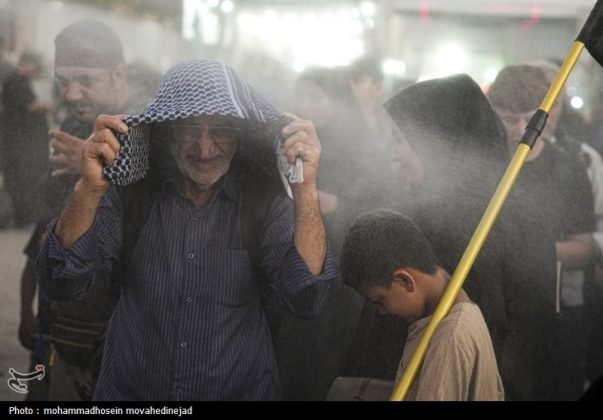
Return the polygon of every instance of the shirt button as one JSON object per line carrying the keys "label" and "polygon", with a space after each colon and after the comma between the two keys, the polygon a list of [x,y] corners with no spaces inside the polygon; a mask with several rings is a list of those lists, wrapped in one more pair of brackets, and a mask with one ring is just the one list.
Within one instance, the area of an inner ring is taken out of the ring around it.
{"label": "shirt button", "polygon": [[189,303],[191,303],[193,299],[192,300],[192,296],[191,298],[190,296],[186,298],[186,302]]}
{"label": "shirt button", "polygon": [[187,342],[181,342],[180,344],[181,348],[185,348],[187,346]]}
{"label": "shirt button", "polygon": [[187,257],[190,259],[193,259],[194,257],[194,253],[189,253]]}

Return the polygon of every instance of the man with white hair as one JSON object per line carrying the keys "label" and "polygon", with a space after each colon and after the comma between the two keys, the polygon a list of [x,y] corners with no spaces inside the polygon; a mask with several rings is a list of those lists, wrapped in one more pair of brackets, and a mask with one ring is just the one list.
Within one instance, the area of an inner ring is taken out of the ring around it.
{"label": "man with white hair", "polygon": [[[276,300],[301,317],[313,317],[326,303],[335,268],[328,249],[315,186],[321,148],[312,122],[294,119],[283,122],[282,116],[229,67],[211,60],[192,60],[174,66],[163,79],[159,93],[144,114],[124,120],[118,116],[102,116],[97,119],[95,131],[83,150],[82,176],[58,221],[49,225],[49,235],[37,263],[43,286],[49,294],[66,298],[84,295],[99,275],[119,275],[121,294],[108,328],[102,366],[93,398],[101,400],[252,400],[279,399],[281,394],[276,362],[262,294],[265,282]],[[292,165],[288,181],[282,182],[276,165],[280,160],[280,169]],[[129,227],[137,223],[141,226],[133,239]],[[139,185],[144,186],[133,201],[131,191]],[[133,185],[118,190],[108,182]],[[275,151],[274,140],[289,136]],[[263,209],[257,219],[248,215],[259,207]]]}

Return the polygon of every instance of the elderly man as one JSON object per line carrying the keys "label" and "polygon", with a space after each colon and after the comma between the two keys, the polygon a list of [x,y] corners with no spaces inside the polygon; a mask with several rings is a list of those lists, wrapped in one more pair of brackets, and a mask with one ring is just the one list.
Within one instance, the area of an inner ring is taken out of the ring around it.
{"label": "elderly man", "polygon": [[[281,127],[282,116],[228,67],[215,61],[193,60],[176,65],[165,76],[158,95],[144,114],[128,119],[129,127],[119,116],[100,116],[83,153],[81,178],[58,221],[49,226],[49,237],[37,262],[43,285],[51,295],[65,297],[82,296],[101,273],[121,273],[121,295],[108,329],[101,370],[94,397],[101,400],[176,400],[205,399],[244,400],[279,399],[280,387],[270,333],[262,301],[261,276],[268,282],[274,298],[299,316],[312,317],[325,305],[335,268],[327,246],[318,201],[316,178],[321,147],[311,122],[293,119]],[[249,214],[268,196],[270,201],[256,226],[257,243],[249,245]],[[281,167],[303,163],[303,177],[280,183],[276,160],[281,159]],[[288,137],[274,155],[274,133]],[[145,175],[143,180],[123,189],[112,187],[107,178],[121,185],[135,181]],[[131,221],[143,225],[132,240]],[[145,201],[151,203],[144,217],[138,211]],[[148,187],[132,191],[142,183]],[[291,192],[293,201],[283,192]]]}

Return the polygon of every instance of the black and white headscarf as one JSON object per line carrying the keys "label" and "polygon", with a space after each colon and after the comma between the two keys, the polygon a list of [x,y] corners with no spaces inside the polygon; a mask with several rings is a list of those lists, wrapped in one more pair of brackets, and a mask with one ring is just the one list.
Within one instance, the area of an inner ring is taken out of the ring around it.
{"label": "black and white headscarf", "polygon": [[[117,135],[121,145],[119,156],[113,164],[104,168],[104,175],[111,182],[118,185],[127,185],[144,178],[149,169],[150,141],[151,128],[153,123],[169,121],[203,115],[216,115],[237,118],[258,124],[276,124],[283,121],[283,116],[249,85],[236,74],[233,69],[223,63],[211,60],[197,59],[183,62],[171,68],[165,75],[160,86],[159,92],[145,112],[139,115],[128,117],[123,120],[129,128],[129,133]],[[303,181],[303,174],[299,173],[301,169],[301,162],[290,168],[282,158],[279,161],[279,171],[288,177],[291,182],[295,182],[296,177]],[[274,144],[277,149],[280,144]]]}

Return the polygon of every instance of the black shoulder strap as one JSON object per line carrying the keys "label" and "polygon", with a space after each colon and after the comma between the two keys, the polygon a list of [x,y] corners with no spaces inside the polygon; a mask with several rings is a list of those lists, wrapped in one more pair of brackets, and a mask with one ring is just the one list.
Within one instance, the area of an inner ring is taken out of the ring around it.
{"label": "black shoulder strap", "polygon": [[141,232],[149,217],[157,191],[156,185],[148,178],[145,178],[131,185],[123,187],[119,187],[122,198],[123,208],[122,243],[118,278],[123,285],[126,279],[131,257],[133,253]]}
{"label": "black shoulder strap", "polygon": [[259,178],[257,182],[250,181],[248,176],[243,182],[241,186],[240,216],[242,241],[244,248],[248,251],[254,272],[258,278],[263,277],[261,268],[262,258],[261,241],[266,228],[265,223],[270,210],[270,206],[280,191],[268,180]]}
{"label": "black shoulder strap", "polygon": [[279,179],[274,179],[258,171],[257,173],[249,173],[244,177],[241,185],[240,218],[241,235],[243,247],[247,250],[255,277],[259,287],[261,301],[271,332],[275,335],[280,325],[280,316],[277,309],[277,305],[273,298],[272,285],[262,269],[263,254],[261,246],[261,242],[267,227],[266,222],[272,202],[282,190]]}

